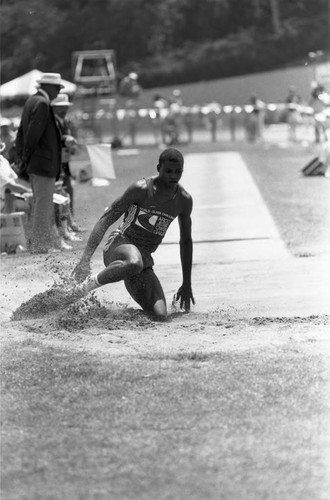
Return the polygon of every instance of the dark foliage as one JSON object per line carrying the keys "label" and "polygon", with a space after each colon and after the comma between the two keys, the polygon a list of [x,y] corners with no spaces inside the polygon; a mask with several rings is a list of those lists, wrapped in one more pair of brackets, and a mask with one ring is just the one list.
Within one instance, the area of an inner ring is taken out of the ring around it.
{"label": "dark foliage", "polygon": [[230,76],[275,68],[306,59],[308,51],[327,50],[329,43],[328,0],[292,0],[288,2],[280,0],[192,0],[77,0],[70,2],[59,0],[3,0],[1,7],[2,28],[1,35],[2,57],[2,82],[7,81],[34,68],[44,71],[59,71],[64,78],[72,79],[71,57],[73,51],[107,47],[116,51],[119,77],[131,70],[138,71],[142,85],[148,87]]}

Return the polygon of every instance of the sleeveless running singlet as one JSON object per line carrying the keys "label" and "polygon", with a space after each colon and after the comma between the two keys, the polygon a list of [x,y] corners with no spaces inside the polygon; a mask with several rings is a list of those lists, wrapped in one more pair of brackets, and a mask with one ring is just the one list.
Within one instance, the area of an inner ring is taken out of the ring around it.
{"label": "sleeveless running singlet", "polygon": [[170,224],[179,214],[182,207],[181,199],[182,193],[182,187],[179,185],[172,199],[161,203],[157,199],[157,193],[153,190],[154,182],[154,178],[145,178],[147,185],[147,192],[145,200],[139,205],[132,204],[126,212],[123,221],[118,229],[124,235],[135,245],[151,253],[155,251],[162,240]]}

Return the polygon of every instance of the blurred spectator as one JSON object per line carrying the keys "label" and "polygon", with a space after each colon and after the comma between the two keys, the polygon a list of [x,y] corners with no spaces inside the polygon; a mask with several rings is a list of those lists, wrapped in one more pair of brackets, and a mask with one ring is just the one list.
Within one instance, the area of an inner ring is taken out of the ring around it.
{"label": "blurred spectator", "polygon": [[170,139],[169,137],[169,145],[178,144],[180,143],[182,130],[182,108],[183,104],[182,95],[181,91],[178,89],[174,89],[170,98],[170,106],[168,118],[169,125],[168,127]]}
{"label": "blurred spectator", "polygon": [[169,103],[164,97],[157,93],[153,97],[153,109],[150,116],[153,121],[153,130],[156,144],[160,146],[164,145],[166,139],[165,135],[164,126],[165,120],[168,113]]}
{"label": "blurred spectator", "polygon": [[220,111],[220,106],[216,102],[214,103],[210,103],[208,106],[207,110],[207,114],[206,116],[209,123],[209,126],[211,134],[211,141],[213,142],[217,142],[217,135],[218,123]]}
{"label": "blurred spectator", "polygon": [[255,142],[263,138],[264,126],[265,115],[266,105],[263,101],[258,98],[256,94],[252,94],[250,98],[249,104],[246,108],[247,116],[247,125],[246,123],[247,131],[247,138],[249,142]]}
{"label": "blurred spectator", "polygon": [[13,124],[10,119],[5,117],[0,117],[0,128],[1,140],[5,145],[5,149],[3,155],[9,162],[11,165],[15,159],[15,154],[13,149],[16,137],[16,132],[15,134]]}
{"label": "blurred spectator", "polygon": [[[329,178],[330,176],[330,141],[328,140],[322,143],[320,147],[319,155],[318,157],[323,166],[323,174],[324,176]],[[330,115],[328,118],[328,124],[330,121]]]}
{"label": "blurred spectator", "polygon": [[193,142],[194,124],[194,114],[193,114],[191,109],[187,108],[181,111],[183,111],[183,122],[186,128],[187,135],[187,139],[188,143],[192,143]]}
{"label": "blurred spectator", "polygon": [[181,90],[175,89],[172,93],[168,100],[169,106],[168,112],[164,118],[163,125],[164,145],[174,145],[179,144],[180,140],[180,135],[182,131],[182,125],[183,121],[182,112],[182,99]]}
{"label": "blurred spectator", "polygon": [[136,145],[136,140],[138,129],[138,122],[139,118],[138,111],[132,107],[131,108],[126,110],[126,117],[128,129],[128,133],[130,137],[131,145],[134,146]]}
{"label": "blurred spectator", "polygon": [[168,145],[173,145],[178,144],[179,139],[178,134],[178,129],[177,122],[175,114],[170,107],[167,115],[165,116],[163,124],[164,144],[170,146]]}
{"label": "blurred spectator", "polygon": [[325,90],[324,86],[315,81],[312,81],[311,86],[311,94],[310,98],[309,103],[313,110],[314,127],[315,135],[315,142],[319,143],[327,140],[326,128],[322,119],[320,119],[325,108],[330,106],[330,96]]}
{"label": "blurred spectator", "polygon": [[289,140],[295,142],[298,140],[297,133],[298,127],[302,124],[301,105],[301,97],[297,93],[295,86],[290,86],[288,94],[285,100],[286,108],[286,120],[288,124],[289,130]]}
{"label": "blurred spectator", "polygon": [[[72,183],[72,173],[70,167],[70,162],[71,156],[75,154],[77,149],[77,141],[73,135],[74,133],[76,135],[72,124],[68,118],[67,114],[69,109],[72,105],[67,94],[61,93],[51,102],[53,108],[57,125],[61,133],[62,139],[61,168],[60,177],[62,188],[67,194],[70,200],[70,217],[65,218],[67,227],[64,231],[64,238],[72,241],[81,240],[73,234],[82,230],[73,219],[74,211],[74,191]],[[57,224],[58,222],[58,214],[57,216]],[[58,206],[56,209],[58,213]]]}
{"label": "blurred spectator", "polygon": [[124,99],[124,103],[125,115],[128,127],[128,132],[130,136],[132,146],[136,144],[136,139],[138,128],[138,122],[137,101],[142,89],[138,81],[138,74],[134,72],[130,72],[129,74],[120,81],[119,88],[119,95]]}
{"label": "blurred spectator", "polygon": [[231,141],[235,142],[236,141],[236,137],[237,121],[237,114],[234,108],[230,111],[228,119],[230,135]]}
{"label": "blurred spectator", "polygon": [[55,117],[50,103],[58,94],[63,87],[60,73],[44,73],[37,82],[38,88],[37,93],[29,97],[24,106],[16,140],[17,154],[20,172],[25,172],[29,177],[32,188],[34,200],[33,215],[30,248],[31,253],[46,253],[54,251],[59,244],[58,235],[54,230],[54,217],[53,196],[55,188],[55,181],[59,178],[61,167],[61,135],[56,123]]}
{"label": "blurred spectator", "polygon": [[119,94],[124,97],[126,98],[135,99],[139,96],[141,91],[141,87],[138,81],[138,77],[137,73],[133,72],[130,72],[129,74],[120,81],[119,88]]}
{"label": "blurred spectator", "polygon": [[171,102],[172,104],[176,104],[179,108],[179,109],[181,108],[183,104],[182,93],[179,89],[174,89],[176,90],[173,90],[171,98]]}

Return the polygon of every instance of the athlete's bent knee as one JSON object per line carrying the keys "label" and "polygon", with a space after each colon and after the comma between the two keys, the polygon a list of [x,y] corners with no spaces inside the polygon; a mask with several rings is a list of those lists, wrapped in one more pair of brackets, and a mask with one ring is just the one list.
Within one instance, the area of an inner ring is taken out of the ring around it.
{"label": "athlete's bent knee", "polygon": [[143,264],[140,259],[136,258],[138,259],[129,259],[131,260],[125,262],[125,267],[126,275],[129,276],[133,276],[141,273],[143,269]]}
{"label": "athlete's bent knee", "polygon": [[163,314],[157,315],[159,314],[153,314],[153,316],[154,320],[159,322],[163,322],[167,321],[167,314]]}
{"label": "athlete's bent knee", "polygon": [[157,301],[154,305],[153,309],[152,314],[155,320],[160,321],[166,321],[167,317],[167,310],[166,303],[164,303],[164,301],[160,300],[162,301]]}

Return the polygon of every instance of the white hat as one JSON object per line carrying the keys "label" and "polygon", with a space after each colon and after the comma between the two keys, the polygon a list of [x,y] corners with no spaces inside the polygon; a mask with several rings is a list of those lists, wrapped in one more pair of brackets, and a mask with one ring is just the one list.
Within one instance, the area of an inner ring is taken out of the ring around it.
{"label": "white hat", "polygon": [[38,86],[45,84],[57,86],[59,86],[64,89],[64,85],[62,84],[61,75],[58,73],[44,73],[41,77],[37,82]]}
{"label": "white hat", "polygon": [[69,98],[67,94],[65,94],[59,93],[57,97],[51,102],[52,106],[66,106],[68,107],[72,105],[72,104],[69,100]]}

